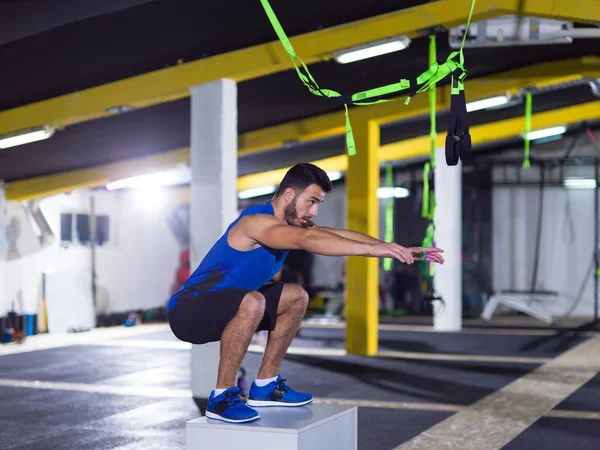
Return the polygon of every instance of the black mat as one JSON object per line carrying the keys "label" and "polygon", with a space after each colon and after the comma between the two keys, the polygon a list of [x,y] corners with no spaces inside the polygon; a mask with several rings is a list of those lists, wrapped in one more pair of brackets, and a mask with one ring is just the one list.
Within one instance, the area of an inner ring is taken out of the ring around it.
{"label": "black mat", "polygon": [[358,414],[358,450],[390,450],[401,444],[410,440],[453,414],[448,412],[441,412],[389,409],[359,407]]}
{"label": "black mat", "polygon": [[[381,351],[390,350],[413,352],[434,353],[479,354],[509,356],[554,357],[586,340],[586,337],[566,336],[535,336],[502,334],[504,335],[430,332],[390,331],[382,329],[379,333],[379,346]],[[322,347],[345,348],[345,330],[328,328],[302,328],[300,336],[295,339],[293,345],[311,347]]]}
{"label": "black mat", "polygon": [[[326,357],[287,355],[281,369],[281,374],[294,389],[307,391],[318,397],[343,398],[384,401],[425,402],[468,405],[478,400],[533,370],[538,365],[470,362],[420,361],[358,357],[351,356],[339,357]],[[250,383],[256,377],[262,354],[247,354],[243,362]]]}
{"label": "black mat", "polygon": [[0,387],[0,449],[105,449],[136,443],[135,449],[185,449],[185,422],[201,415],[192,399],[163,399],[82,392]]}
{"label": "black mat", "polygon": [[80,383],[90,383],[152,385],[177,388],[189,388],[191,354],[189,350],[117,347],[111,346],[90,346],[79,345],[0,356],[0,378]]}
{"label": "black mat", "polygon": [[532,449],[555,450],[597,450],[600,446],[600,424],[598,420],[571,419],[553,418],[541,418],[504,447],[503,450],[527,450]]}
{"label": "black mat", "polygon": [[[541,336],[501,334],[482,334],[431,332],[421,332],[382,330],[379,334],[379,347],[381,351],[400,351],[426,353],[493,355],[499,356],[554,357],[566,351],[585,341],[586,337],[571,335]],[[308,327],[303,327],[300,331],[300,335],[294,339],[292,345],[299,347],[324,348],[334,348],[341,349],[345,347],[345,329]],[[140,336],[124,338],[130,340],[164,340],[168,341],[177,340],[169,330]]]}
{"label": "black mat", "polygon": [[[598,374],[583,386],[568,397],[557,406],[556,409],[581,411],[600,412],[600,374]],[[598,426],[600,429],[600,422],[598,422]]]}
{"label": "black mat", "polygon": [[[127,445],[131,448],[148,449],[185,449],[185,423],[201,415],[192,399],[162,399],[107,395],[103,394],[2,387],[0,391],[1,404],[0,413],[0,448],[21,449],[103,449]],[[358,449],[363,450],[388,450],[412,438],[449,416],[452,413],[368,408],[358,408]]]}

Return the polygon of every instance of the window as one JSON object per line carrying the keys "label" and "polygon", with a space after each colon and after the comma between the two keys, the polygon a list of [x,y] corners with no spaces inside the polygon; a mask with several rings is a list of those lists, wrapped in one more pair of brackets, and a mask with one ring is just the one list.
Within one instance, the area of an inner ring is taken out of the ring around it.
{"label": "window", "polygon": [[[61,213],[61,243],[68,243],[74,242],[83,245],[89,245],[92,237],[92,231],[90,228],[90,214],[81,214]],[[109,216],[105,215],[96,215],[96,236],[95,243],[101,246],[109,241]]]}

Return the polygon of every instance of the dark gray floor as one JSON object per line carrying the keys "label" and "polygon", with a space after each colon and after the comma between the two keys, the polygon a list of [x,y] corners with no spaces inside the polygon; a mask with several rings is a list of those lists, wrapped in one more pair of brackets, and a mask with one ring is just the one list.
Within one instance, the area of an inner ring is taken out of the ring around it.
{"label": "dark gray floor", "polygon": [[[129,449],[185,449],[185,422],[202,414],[193,399],[151,397],[30,388],[0,387],[0,449],[108,449],[125,446]],[[519,364],[476,362],[430,361],[395,359],[287,355],[280,372],[294,388],[310,392],[319,397],[389,401],[424,402],[438,404],[469,405],[533,370],[538,364]],[[126,387],[152,386],[164,388],[190,389],[190,355],[188,350],[85,345],[0,356],[0,378],[77,383]],[[392,332],[382,332],[382,347],[406,351],[531,356],[555,356],[573,346],[575,341],[569,338],[493,335],[452,335],[445,333]],[[445,412],[359,407],[359,450],[388,450],[414,437],[452,414]],[[588,427],[600,427],[598,421],[586,421],[589,425],[572,425],[583,421],[560,419],[542,419],[523,434],[509,448],[595,448],[571,446],[566,440],[577,427],[584,427],[573,443],[589,444],[598,435]],[[304,329],[293,345],[323,347],[328,345],[340,346],[343,330],[312,329]],[[561,409],[593,410],[599,378],[597,377],[562,403]],[[250,380],[256,375],[261,354],[248,353],[243,362]],[[170,332],[139,336],[131,339],[176,341]],[[538,434],[542,443],[556,438],[563,446],[547,447],[535,440]]]}
{"label": "dark gray floor", "polygon": [[598,420],[573,419],[553,418],[541,418],[512,441],[503,448],[507,450],[536,449],[553,450],[596,450],[600,448],[600,424]]}
{"label": "dark gray floor", "polygon": [[[560,403],[557,407],[558,409],[596,412],[600,412],[600,374],[598,374],[587,383],[570,396]],[[600,429],[600,421],[596,424]],[[600,448],[600,443],[597,447]]]}

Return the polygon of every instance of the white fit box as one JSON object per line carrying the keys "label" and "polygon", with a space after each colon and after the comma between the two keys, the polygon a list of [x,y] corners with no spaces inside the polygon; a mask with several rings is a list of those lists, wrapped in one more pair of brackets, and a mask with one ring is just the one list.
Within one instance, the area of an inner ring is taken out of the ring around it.
{"label": "white fit box", "polygon": [[232,424],[202,417],[186,422],[186,450],[211,450],[217,448],[232,450],[242,449],[247,450],[357,450],[357,407],[328,404],[310,404],[302,407],[270,407],[256,408],[261,418],[256,421],[244,424]]}

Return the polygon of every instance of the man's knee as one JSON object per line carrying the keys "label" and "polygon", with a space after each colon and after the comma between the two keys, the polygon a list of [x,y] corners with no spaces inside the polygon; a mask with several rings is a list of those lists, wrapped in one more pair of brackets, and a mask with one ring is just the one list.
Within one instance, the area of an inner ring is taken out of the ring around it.
{"label": "man's knee", "polygon": [[309,296],[305,289],[300,286],[296,284],[286,284],[284,287],[284,291],[283,296],[285,299],[288,307],[294,309],[298,310],[302,312],[306,310],[309,300]]}
{"label": "man's knee", "polygon": [[256,291],[251,291],[246,294],[242,300],[240,307],[240,309],[244,314],[258,319],[262,318],[265,310],[266,301],[264,296],[260,292]]}

